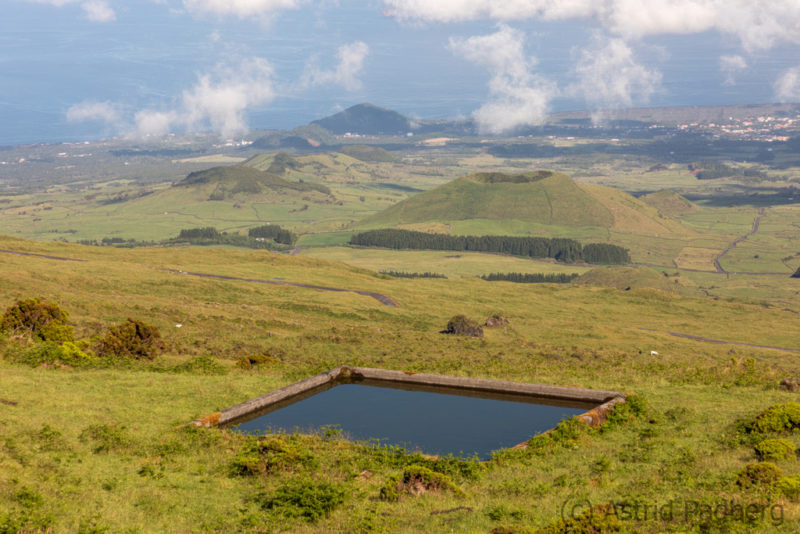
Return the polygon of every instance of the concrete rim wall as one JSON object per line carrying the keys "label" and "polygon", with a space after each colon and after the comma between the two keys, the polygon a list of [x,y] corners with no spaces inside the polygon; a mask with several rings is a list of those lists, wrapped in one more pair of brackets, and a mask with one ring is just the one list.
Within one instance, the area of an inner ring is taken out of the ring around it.
{"label": "concrete rim wall", "polygon": [[[591,426],[601,424],[616,404],[624,401],[625,395],[620,392],[486,379],[481,379],[350,366],[341,366],[202,418],[192,421],[194,425],[207,427],[218,426],[228,427],[240,422],[268,412],[314,394],[343,382],[355,382],[365,380],[385,383],[389,386],[414,386],[439,387],[468,392],[506,394],[535,398],[553,402],[578,403],[594,407],[577,417]],[[524,448],[527,443],[521,443],[514,448]]]}

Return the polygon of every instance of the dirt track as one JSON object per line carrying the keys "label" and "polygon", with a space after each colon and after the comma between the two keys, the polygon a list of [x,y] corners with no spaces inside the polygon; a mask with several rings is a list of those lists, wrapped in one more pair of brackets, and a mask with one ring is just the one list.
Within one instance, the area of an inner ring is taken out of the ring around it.
{"label": "dirt track", "polygon": [[[337,292],[350,292],[370,297],[375,299],[385,305],[392,306],[398,306],[391,298],[384,295],[372,292],[306,284],[272,280],[251,279],[228,276],[203,273],[197,273],[169,269],[168,271],[174,274],[181,274],[209,278],[267,284],[289,286]],[[31,256],[60,261],[86,262],[86,260],[39,254],[0,249],[0,253],[5,253],[17,255]]]}
{"label": "dirt track", "polygon": [[0,253],[5,253],[17,255],[30,256],[39,257],[53,260],[64,261],[82,262],[86,262],[87,260],[78,259],[47,255],[32,253],[15,251],[3,249],[0,249]]}
{"label": "dirt track", "polygon": [[747,234],[735,240],[724,250],[714,258],[713,262],[717,273],[725,274],[726,272],[720,264],[720,260],[734,248],[739,243],[745,240],[757,232],[760,224],[760,219],[765,216],[765,208],[760,208],[759,212],[754,221],[750,232]]}
{"label": "dirt track", "polygon": [[800,353],[800,349],[780,347],[759,345],[708,338],[681,333],[645,328],[635,328],[639,330],[658,333],[665,333],[672,336],[687,339],[718,344],[740,346],[754,348],[774,350],[787,352]]}
{"label": "dirt track", "polygon": [[204,273],[197,273],[170,269],[168,271],[174,274],[180,274],[207,278],[265,284],[297,287],[337,292],[350,292],[370,297],[375,299],[385,305],[392,306],[398,306],[395,302],[387,296],[372,292],[331,287],[274,280],[254,279]]}

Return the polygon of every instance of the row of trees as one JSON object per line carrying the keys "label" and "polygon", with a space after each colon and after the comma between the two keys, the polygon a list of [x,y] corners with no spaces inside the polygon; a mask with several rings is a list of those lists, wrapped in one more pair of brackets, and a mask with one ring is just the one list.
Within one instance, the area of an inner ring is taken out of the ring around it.
{"label": "row of trees", "polygon": [[220,232],[213,227],[182,229],[177,237],[162,243],[169,245],[184,242],[188,242],[194,245],[225,245],[248,248],[274,250],[281,250],[285,249],[287,244],[291,244],[296,239],[294,235],[287,231],[283,230],[278,227],[277,233],[283,241],[278,241],[275,237],[263,238],[242,235],[235,233]]}
{"label": "row of trees", "polygon": [[[616,245],[602,244],[591,244],[584,247],[573,239],[557,238],[502,236],[455,236],[394,229],[381,229],[368,231],[356,234],[350,240],[350,245],[404,249],[445,250],[500,253],[517,256],[539,258],[549,257],[565,263],[572,263],[582,260],[603,264],[617,264],[630,263],[630,258],[627,250]],[[588,246],[589,261],[584,253]]]}
{"label": "row of trees", "polygon": [[383,270],[379,273],[394,277],[401,278],[438,278],[445,279],[448,277],[440,273],[430,272],[410,272],[390,270]]}
{"label": "row of trees", "polygon": [[252,228],[248,230],[248,236],[252,238],[264,238],[271,239],[278,243],[289,245],[293,245],[297,241],[297,236],[290,231],[282,228],[278,225],[264,225],[258,227]]}
{"label": "row of trees", "polygon": [[580,275],[576,273],[525,273],[511,272],[509,273],[493,273],[481,276],[482,279],[488,281],[508,281],[518,283],[569,283]]}

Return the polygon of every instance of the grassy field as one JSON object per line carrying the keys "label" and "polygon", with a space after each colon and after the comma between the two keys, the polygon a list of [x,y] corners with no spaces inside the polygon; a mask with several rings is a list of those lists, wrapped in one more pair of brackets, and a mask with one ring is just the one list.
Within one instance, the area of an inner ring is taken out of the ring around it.
{"label": "grassy field", "polygon": [[584,273],[590,268],[584,267],[559,265],[554,263],[499,255],[464,252],[432,251],[403,251],[341,247],[321,247],[302,250],[300,256],[310,257],[339,262],[374,271],[432,272],[451,277],[474,277],[495,272],[546,273]]}
{"label": "grassy field", "polygon": [[[31,295],[55,300],[68,312],[78,338],[94,340],[109,326],[133,316],[159,327],[168,350],[152,362],[98,362],[92,365],[24,365],[16,356],[37,346],[7,333],[1,340],[0,524],[6,531],[49,529],[59,532],[234,532],[492,532],[530,532],[558,523],[564,502],[665,504],[674,499],[682,512],[687,504],[758,503],[781,507],[782,519],[712,519],[681,513],[670,519],[620,521],[629,531],[794,532],[800,527],[800,505],[771,486],[739,487],[738,473],[756,458],[753,447],[763,437],[743,432],[737,422],[751,420],[769,405],[796,399],[796,394],[778,390],[781,378],[800,375],[800,365],[793,353],[681,339],[667,331],[744,343],[799,349],[800,327],[794,312],[764,304],[689,297],[646,289],[625,290],[587,286],[485,282],[471,278],[422,280],[392,279],[339,263],[272,253],[205,249],[111,249],[0,238],[1,249],[87,260],[79,263],[3,253],[0,261],[2,308]],[[439,462],[348,442],[333,434],[276,436],[283,451],[263,474],[247,474],[254,442],[234,432],[181,427],[188,421],[341,364],[347,364],[626,391],[644,399],[600,431],[563,431],[525,452],[499,452],[484,467],[452,460]],[[380,487],[415,461],[437,469],[462,491],[431,491],[392,502],[379,499]],[[306,283],[383,293],[399,303],[395,308],[359,294],[173,275],[167,269]],[[463,314],[480,321],[496,312],[509,319],[507,327],[486,330],[484,338],[461,338],[438,333],[452,315]],[[265,363],[246,370],[234,364],[242,358],[268,353]],[[800,474],[800,462],[791,458],[777,463],[786,475]],[[180,365],[206,355],[219,365]],[[785,279],[784,284],[800,293],[800,280]],[[784,436],[800,446],[800,435]]]}

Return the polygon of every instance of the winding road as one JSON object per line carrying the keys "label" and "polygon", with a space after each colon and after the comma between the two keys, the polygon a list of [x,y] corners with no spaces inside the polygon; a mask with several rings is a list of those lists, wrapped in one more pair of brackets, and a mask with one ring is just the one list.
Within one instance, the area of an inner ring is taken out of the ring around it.
{"label": "winding road", "polygon": [[761,207],[754,221],[750,232],[747,234],[734,240],[727,248],[714,258],[713,262],[717,273],[724,274],[732,274],[724,270],[719,261],[732,250],[739,243],[745,240],[757,232],[759,227],[760,221],[765,215],[765,208]]}
{"label": "winding road", "polygon": [[752,348],[765,349],[796,353],[800,353],[800,349],[752,344],[714,339],[682,333],[646,328],[638,328],[637,326],[636,330],[658,333],[665,333],[672,336],[687,339],[718,344],[740,346]]}
{"label": "winding road", "polygon": [[[242,281],[246,282],[288,286],[337,292],[350,292],[370,297],[388,306],[397,306],[397,303],[387,296],[373,292],[307,284],[273,280],[252,279],[229,276],[204,273],[198,273],[169,269],[167,271],[171,273],[225,280]],[[0,253],[37,257],[59,261],[86,262],[87,260],[24,252],[10,250],[4,249],[0,249]]]}
{"label": "winding road", "polygon": [[39,257],[52,260],[63,261],[82,262],[86,262],[87,260],[54,256],[32,253],[25,252],[15,251],[4,249],[0,249],[0,253],[5,253],[17,255]]}
{"label": "winding road", "polygon": [[396,302],[384,295],[372,292],[315,285],[274,280],[254,279],[204,273],[189,272],[178,270],[168,269],[167,271],[174,274],[179,274],[207,278],[265,284],[297,287],[337,292],[350,292],[370,297],[375,299],[385,305],[392,306],[397,306]]}

